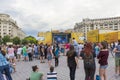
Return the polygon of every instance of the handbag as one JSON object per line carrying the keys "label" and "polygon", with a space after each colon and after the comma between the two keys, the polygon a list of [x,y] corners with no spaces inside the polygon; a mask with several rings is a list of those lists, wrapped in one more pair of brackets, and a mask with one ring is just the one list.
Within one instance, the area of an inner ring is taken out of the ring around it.
{"label": "handbag", "polygon": [[99,75],[96,75],[96,80],[101,80]]}

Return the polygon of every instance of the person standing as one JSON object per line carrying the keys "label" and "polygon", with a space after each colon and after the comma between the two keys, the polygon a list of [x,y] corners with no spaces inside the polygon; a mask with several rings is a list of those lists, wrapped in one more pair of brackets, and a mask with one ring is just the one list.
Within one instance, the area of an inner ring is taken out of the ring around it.
{"label": "person standing", "polygon": [[17,50],[17,57],[18,61],[20,61],[22,52],[22,47],[20,45]]}
{"label": "person standing", "polygon": [[99,53],[100,51],[100,49],[97,42],[96,44],[95,49],[95,53],[97,57]]}
{"label": "person standing", "polygon": [[0,48],[0,73],[3,73],[1,74],[5,73],[5,75],[9,80],[13,80],[12,79],[9,69],[9,63],[6,59],[4,55],[5,54],[1,52],[1,46]]}
{"label": "person standing", "polygon": [[107,46],[105,42],[101,42],[102,47],[101,48],[99,55],[97,57],[99,61],[100,66],[99,69],[99,73],[101,80],[107,80],[106,69],[108,66],[108,61],[109,51]]}
{"label": "person standing", "polygon": [[10,62],[14,62],[15,60],[15,58],[14,49],[12,45],[9,45],[8,51],[8,55],[10,60]]}
{"label": "person standing", "polygon": [[86,43],[83,50],[81,52],[80,57],[83,59],[84,63],[85,79],[86,80],[94,80],[95,70],[96,70],[95,59],[96,55],[93,50],[91,43]]}
{"label": "person standing", "polygon": [[33,49],[31,45],[30,44],[27,50],[28,55],[29,59],[29,61],[32,61],[33,59]]}
{"label": "person standing", "polygon": [[34,45],[34,52],[35,58],[39,59],[38,58],[38,45],[36,45],[38,44]]}
{"label": "person standing", "polygon": [[78,65],[78,59],[76,53],[75,49],[74,51],[74,46],[72,45],[70,45],[70,50],[68,51],[66,57],[67,55],[67,64],[69,68],[70,72],[70,80],[75,80],[75,76],[76,68]]}
{"label": "person standing", "polygon": [[24,61],[28,61],[28,55],[26,45],[25,47],[24,45],[23,50]]}
{"label": "person standing", "polygon": [[79,43],[78,46],[78,54],[79,56],[84,46],[82,43]]}
{"label": "person standing", "polygon": [[55,66],[56,68],[59,64],[59,53],[60,53],[58,44],[56,44],[55,49]]}
{"label": "person standing", "polygon": [[52,59],[54,56],[52,51],[52,47],[49,43],[47,50],[47,55],[48,63],[49,67],[52,66]]}
{"label": "person standing", "polygon": [[115,71],[117,77],[119,75],[120,77],[120,40],[118,40],[118,45],[114,48],[113,52],[115,52]]}
{"label": "person standing", "polygon": [[44,47],[43,42],[40,46],[40,61],[41,63],[45,63],[45,58]]}

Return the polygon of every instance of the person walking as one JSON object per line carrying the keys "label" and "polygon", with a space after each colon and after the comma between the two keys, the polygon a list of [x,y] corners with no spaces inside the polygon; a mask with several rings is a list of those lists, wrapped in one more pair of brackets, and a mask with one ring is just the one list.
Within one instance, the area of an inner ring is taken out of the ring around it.
{"label": "person walking", "polygon": [[70,80],[75,80],[75,76],[76,68],[78,65],[78,59],[75,49],[74,51],[74,46],[72,45],[70,45],[70,50],[68,51],[66,57],[67,55],[67,64],[69,68],[70,72]]}
{"label": "person walking", "polygon": [[81,52],[80,57],[83,59],[84,63],[85,79],[86,80],[94,80],[95,70],[96,70],[95,59],[96,55],[93,50],[92,45],[92,44],[87,42],[84,47],[84,48]]}
{"label": "person walking", "polygon": [[107,80],[106,69],[108,66],[108,61],[109,51],[107,46],[105,42],[101,42],[102,47],[100,51],[100,52],[97,57],[99,61],[100,66],[99,69],[99,73],[101,80]]}

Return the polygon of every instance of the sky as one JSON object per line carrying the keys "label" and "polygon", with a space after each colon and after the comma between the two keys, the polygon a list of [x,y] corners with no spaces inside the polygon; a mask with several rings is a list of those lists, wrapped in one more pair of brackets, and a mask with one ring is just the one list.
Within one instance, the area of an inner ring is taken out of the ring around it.
{"label": "sky", "polygon": [[16,20],[18,25],[27,35],[31,35],[35,37],[37,37],[37,33],[40,32],[50,31],[51,29],[54,30],[62,30],[69,29],[74,27],[75,23],[81,22],[83,18],[93,18],[91,19],[98,18],[116,17],[120,16],[120,0],[0,0],[0,13],[5,13],[10,15],[12,19]]}

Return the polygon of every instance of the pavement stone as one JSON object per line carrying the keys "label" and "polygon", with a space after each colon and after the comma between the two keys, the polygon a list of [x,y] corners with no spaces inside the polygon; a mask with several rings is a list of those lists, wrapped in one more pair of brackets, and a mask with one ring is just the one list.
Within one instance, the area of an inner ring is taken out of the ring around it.
{"label": "pavement stone", "polygon": [[[39,69],[39,71],[43,73],[44,75],[44,80],[46,80],[46,76],[48,71],[49,71],[49,67],[48,66],[47,61],[46,59],[46,63],[40,63],[40,60],[34,60],[31,62],[25,62],[23,61],[17,62],[16,66],[17,70],[17,72],[13,73],[12,72],[12,76],[13,80],[26,80],[26,77],[27,79],[30,75],[32,71],[32,68],[30,68],[34,65],[38,65]],[[69,77],[69,70],[67,66],[66,56],[60,56],[59,61],[59,66],[57,67],[55,67],[55,71],[57,72],[58,80],[70,80]],[[109,59],[108,63],[109,63],[107,70],[107,75],[108,79],[106,80],[120,80],[120,77],[115,77],[114,74],[115,76],[115,72],[114,70],[115,66],[114,66],[115,64],[114,59],[110,54]],[[81,60],[79,60],[79,67],[76,71],[76,79],[74,80],[84,80],[85,75],[83,65],[83,61]],[[96,62],[96,74],[99,74],[99,65],[97,59]],[[53,60],[53,66],[54,64],[54,58]]]}

